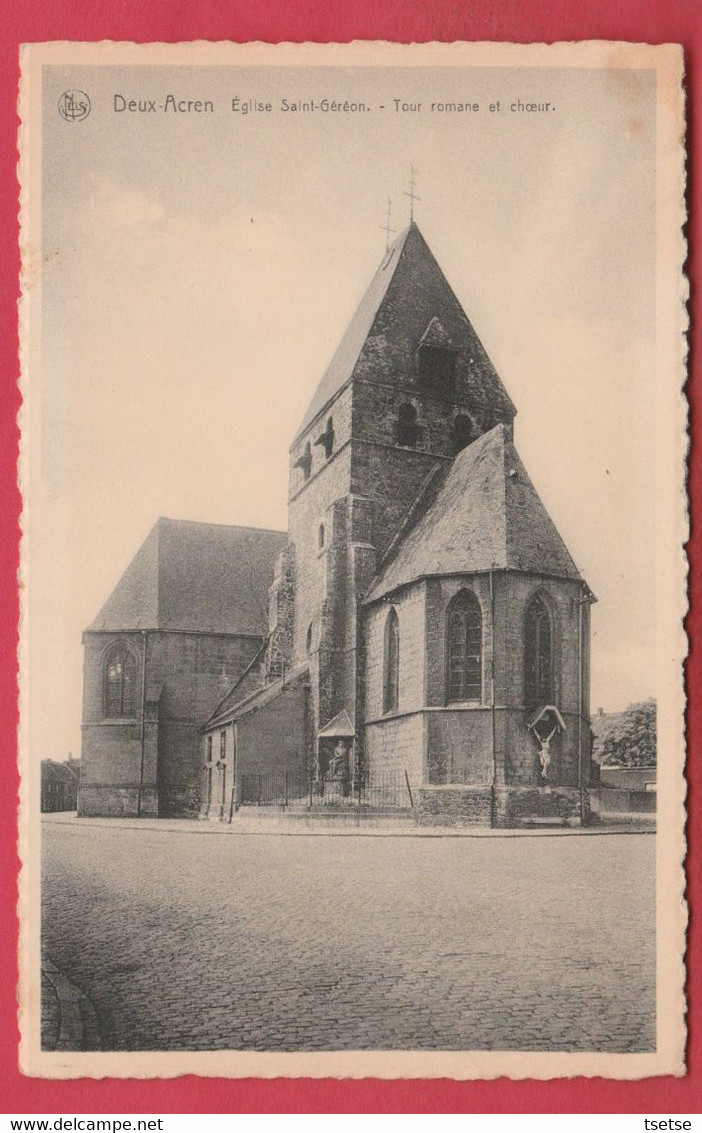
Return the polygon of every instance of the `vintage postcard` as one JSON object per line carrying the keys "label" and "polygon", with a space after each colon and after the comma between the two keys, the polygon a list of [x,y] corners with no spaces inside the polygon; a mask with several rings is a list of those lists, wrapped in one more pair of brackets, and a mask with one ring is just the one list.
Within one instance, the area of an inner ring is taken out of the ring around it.
{"label": "vintage postcard", "polygon": [[42,1077],[296,1076],[458,1078],[642,1077],[685,1073],[684,708],[686,502],[684,108],[681,48],[604,42],[560,44],[138,45],[103,42],[30,44],[22,50],[21,118],[23,607],[21,645],[21,1068]]}

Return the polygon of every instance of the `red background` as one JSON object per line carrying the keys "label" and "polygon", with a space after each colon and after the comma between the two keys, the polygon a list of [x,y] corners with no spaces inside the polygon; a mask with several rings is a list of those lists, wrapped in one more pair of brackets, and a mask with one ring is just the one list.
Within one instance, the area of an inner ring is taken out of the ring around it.
{"label": "red background", "polygon": [[[699,912],[702,907],[700,842],[702,774],[697,754],[701,734],[702,620],[697,590],[702,540],[694,521],[691,547],[693,604],[688,626],[692,641],[687,670],[689,705],[689,840],[688,881],[692,910],[689,950],[690,1037],[688,1051],[689,1074],[683,1079],[664,1077],[629,1083],[592,1079],[546,1082],[360,1081],[311,1080],[235,1081],[188,1077],[163,1081],[44,1081],[22,1077],[18,1072],[16,1008],[16,786],[16,587],[19,499],[15,484],[17,449],[17,335],[15,306],[18,294],[16,107],[19,43],[48,40],[181,40],[348,41],[353,39],[543,41],[599,38],[650,42],[682,42],[686,55],[688,103],[690,240],[692,245],[688,263],[695,310],[699,257],[694,248],[700,192],[699,162],[701,125],[698,68],[702,61],[702,6],[698,0],[497,0],[354,0],[168,0],[117,0],[103,4],[79,0],[6,0],[0,67],[0,337],[2,364],[0,387],[0,621],[0,700],[3,771],[0,780],[0,848],[2,855],[2,920],[0,924],[0,1093],[4,1113],[335,1112],[586,1112],[697,1113],[702,1107],[702,995]],[[693,432],[698,431],[701,397],[694,375],[698,353],[693,321],[690,396]],[[693,445],[690,474],[693,516],[698,515],[702,494],[699,451]]]}

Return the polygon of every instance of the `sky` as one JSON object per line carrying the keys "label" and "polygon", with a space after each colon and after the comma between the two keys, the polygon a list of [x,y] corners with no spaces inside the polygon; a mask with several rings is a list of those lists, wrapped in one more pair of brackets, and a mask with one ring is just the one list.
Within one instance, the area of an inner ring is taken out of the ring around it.
{"label": "sky", "polygon": [[[393,200],[392,227],[407,226],[409,163],[417,168],[416,220],[518,408],[514,441],[537,489],[598,601],[593,610],[592,709],[616,710],[655,693],[653,620],[656,489],[654,473],[655,87],[652,72],[581,69],[445,68],[62,67],[44,68],[43,163],[41,421],[40,453],[32,472],[32,518],[43,553],[33,579],[34,616],[41,622],[41,756],[61,759],[80,751],[82,635],[158,516],[285,529],[289,447],[312,393],[384,252],[387,197]],[[171,92],[178,99],[211,99],[213,114],[115,112],[115,95],[163,104]],[[365,113],[281,112],[279,102],[325,98],[366,103]],[[93,109],[83,122],[65,122],[56,108],[66,89],[87,91]],[[232,113],[234,97],[272,102],[272,113]],[[431,112],[431,102],[478,102],[478,112]],[[508,109],[516,100],[551,103],[553,110],[531,114]],[[395,99],[421,108],[396,112]]]}

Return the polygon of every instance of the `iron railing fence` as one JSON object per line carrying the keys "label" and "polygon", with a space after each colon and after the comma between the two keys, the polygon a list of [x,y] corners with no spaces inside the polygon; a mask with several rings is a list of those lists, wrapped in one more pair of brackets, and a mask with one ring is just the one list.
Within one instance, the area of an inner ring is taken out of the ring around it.
{"label": "iron railing fence", "polygon": [[238,806],[302,806],[311,808],[324,807],[412,808],[414,802],[407,774],[404,770],[368,772],[364,778],[355,782],[349,777],[328,774],[321,778],[293,772],[273,773],[246,773],[241,776],[238,793]]}
{"label": "iron railing fence", "polygon": [[288,773],[248,773],[241,776],[239,805],[256,805],[279,806],[295,804],[304,804],[309,802],[311,781],[307,775]]}

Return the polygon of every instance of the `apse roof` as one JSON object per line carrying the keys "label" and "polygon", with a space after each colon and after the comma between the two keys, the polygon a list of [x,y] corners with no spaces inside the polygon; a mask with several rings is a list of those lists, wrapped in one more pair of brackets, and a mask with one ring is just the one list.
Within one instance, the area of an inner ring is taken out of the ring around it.
{"label": "apse roof", "polygon": [[435,483],[427,487],[434,497],[426,508],[415,507],[416,523],[396,542],[365,600],[370,602],[386,596],[404,585],[423,577],[486,571],[492,569],[508,569],[580,579],[580,574],[537,493],[514,447],[508,427],[500,424],[465,448],[455,459],[437,491]]}

